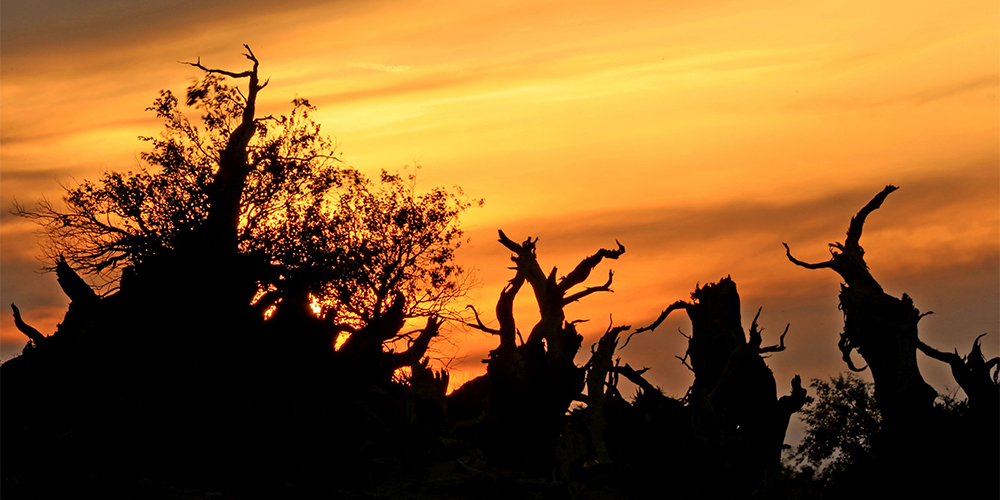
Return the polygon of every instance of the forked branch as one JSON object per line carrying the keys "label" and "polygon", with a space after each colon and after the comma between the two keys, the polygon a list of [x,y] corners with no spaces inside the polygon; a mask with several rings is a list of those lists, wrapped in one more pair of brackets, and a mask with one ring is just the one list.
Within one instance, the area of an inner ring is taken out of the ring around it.
{"label": "forked branch", "polygon": [[834,242],[829,245],[832,257],[829,261],[817,263],[810,263],[799,260],[793,257],[787,244],[782,243],[786,250],[786,255],[789,260],[798,266],[810,269],[830,268],[840,274],[848,286],[855,287],[866,290],[870,293],[882,293],[882,288],[870,273],[864,258],[864,251],[859,242],[867,216],[880,207],[888,195],[899,188],[895,186],[889,185],[874,197],[851,219],[844,244]]}
{"label": "forked branch", "polygon": [[586,289],[569,296],[563,300],[563,305],[566,305],[581,299],[593,293],[604,291],[613,292],[610,288],[613,278],[613,271],[609,269],[609,276],[607,281],[604,285],[586,288]]}
{"label": "forked branch", "polygon": [[749,332],[749,336],[748,347],[759,354],[783,351],[785,348],[784,343],[784,339],[788,331],[790,324],[786,326],[784,331],[779,338],[779,344],[765,347],[761,347],[762,341],[761,329],[758,325],[757,321],[759,318],[762,308],[761,306],[758,310],[752,322]]}
{"label": "forked branch", "polygon": [[[252,69],[238,73],[221,69],[209,68],[203,65],[199,57],[197,61],[193,63],[189,62],[180,62],[198,68],[207,73],[214,74],[219,74],[233,78],[249,78],[256,80],[257,71],[259,66],[259,62],[253,53],[248,44],[243,44],[247,51],[244,56],[253,63]],[[263,89],[269,83],[269,79],[262,84],[258,85],[256,81],[252,82],[257,91]]]}
{"label": "forked branch", "polygon": [[469,326],[490,334],[497,335],[501,334],[499,330],[490,328],[484,325],[484,324],[481,320],[478,312],[474,306],[470,304],[466,306],[467,309],[471,309],[474,315],[476,322],[475,324],[467,322],[464,323]]}
{"label": "forked branch", "polygon": [[[560,291],[564,293],[574,286],[579,284],[586,280],[592,270],[604,259],[617,259],[625,252],[625,248],[621,243],[616,240],[618,248],[613,250],[605,249],[601,249],[593,255],[584,259],[568,274],[559,282]],[[609,281],[607,286],[610,286],[610,275]]]}

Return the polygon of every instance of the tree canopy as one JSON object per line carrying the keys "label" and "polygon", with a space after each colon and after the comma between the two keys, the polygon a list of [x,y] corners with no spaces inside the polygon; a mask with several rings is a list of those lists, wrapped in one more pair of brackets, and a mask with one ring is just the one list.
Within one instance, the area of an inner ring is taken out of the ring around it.
{"label": "tree canopy", "polygon": [[820,478],[834,479],[852,466],[863,464],[871,452],[873,441],[881,428],[881,416],[875,401],[873,384],[852,373],[838,375],[827,380],[815,379],[810,384],[816,396],[801,412],[806,426],[806,434],[796,451],[796,463],[804,464],[821,473]]}
{"label": "tree canopy", "polygon": [[[455,262],[455,251],[462,243],[459,215],[479,200],[469,200],[460,189],[434,188],[423,193],[416,188],[416,166],[407,176],[384,172],[375,182],[341,161],[335,144],[310,116],[315,109],[306,98],[295,98],[287,115],[254,117],[256,93],[267,85],[257,78],[258,63],[252,52],[246,53],[254,68],[242,74],[207,68],[199,62],[190,64],[203,70],[205,75],[187,88],[183,104],[171,90],[162,90],[150,108],[165,125],[159,136],[139,137],[152,146],[133,170],[104,172],[99,179],[65,187],[64,207],[42,198],[34,208],[16,203],[14,213],[40,224],[44,235],[43,251],[52,271],[61,259],[109,291],[118,289],[123,275],[143,277],[182,255],[200,254],[209,259],[211,243],[231,228],[241,277],[253,287],[243,301],[266,294],[265,304],[273,307],[302,292],[314,298],[332,320],[359,327],[386,311],[397,292],[405,298],[407,318],[441,313],[448,303],[466,293],[469,277]],[[238,196],[238,217],[226,224],[212,223],[212,214],[221,210],[227,196]],[[236,155],[244,172],[239,182],[224,179],[227,158]],[[252,78],[247,93],[227,83],[228,78]],[[191,108],[200,116],[193,120],[184,108]],[[245,145],[238,144],[240,134],[246,134]]]}

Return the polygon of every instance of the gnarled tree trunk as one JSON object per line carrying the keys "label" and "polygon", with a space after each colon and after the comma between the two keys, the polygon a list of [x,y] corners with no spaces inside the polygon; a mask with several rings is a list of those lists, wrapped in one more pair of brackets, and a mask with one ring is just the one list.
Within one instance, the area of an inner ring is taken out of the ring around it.
{"label": "gnarled tree trunk", "polygon": [[923,380],[916,362],[916,352],[918,347],[917,324],[922,316],[907,295],[897,298],[886,294],[870,272],[864,258],[864,251],[859,243],[866,218],[883,203],[887,196],[899,188],[889,185],[879,193],[851,219],[845,243],[830,243],[832,257],[829,261],[812,264],[795,259],[786,245],[786,255],[794,264],[810,269],[829,268],[840,274],[844,281],[841,287],[840,302],[845,319],[845,325],[839,344],[844,360],[853,371],[860,371],[851,360],[851,351],[856,349],[871,368],[876,388],[876,399],[883,416],[885,429],[897,428],[902,431],[919,425],[926,418],[936,396],[936,391]]}
{"label": "gnarled tree trunk", "polygon": [[[991,378],[989,373],[1000,360],[986,361],[976,340],[969,357],[940,352],[921,342],[918,336],[918,323],[923,316],[914,306],[912,299],[905,294],[898,298],[888,295],[870,274],[859,242],[865,220],[897,187],[888,185],[851,219],[845,243],[830,243],[832,257],[829,261],[813,264],[795,259],[785,244],[787,258],[796,265],[810,269],[831,268],[844,279],[840,294],[840,306],[846,319],[839,344],[844,360],[852,370],[858,371],[849,355],[855,348],[871,368],[875,384],[876,401],[883,417],[875,470],[872,476],[879,483],[868,493],[917,494],[923,496],[977,494],[989,497],[997,497],[998,437],[997,421],[1000,405],[1000,394],[995,375]],[[923,380],[915,360],[918,349],[927,355],[950,365],[956,380],[969,396],[969,415],[963,415],[934,409],[936,391]],[[956,484],[918,480],[912,478],[953,477],[964,476]]]}
{"label": "gnarled tree trunk", "polygon": [[[568,304],[599,291],[610,291],[611,275],[605,284],[570,293],[571,289],[585,281],[593,269],[605,258],[616,259],[626,250],[620,244],[616,250],[603,249],[582,261],[566,276],[557,280],[555,267],[547,276],[540,268],[535,252],[535,241],[530,238],[520,244],[513,242],[500,230],[500,242],[513,253],[511,260],[516,264],[516,275],[501,293],[497,307],[498,329],[486,327],[479,319],[472,326],[500,337],[500,346],[489,354],[486,378],[489,382],[487,404],[493,426],[488,447],[492,460],[505,466],[533,469],[540,472],[550,470],[553,464],[553,445],[571,401],[580,397],[584,384],[585,367],[577,367],[573,360],[583,340],[572,322],[566,322],[563,308]],[[541,318],[519,346],[515,338],[520,336],[513,317],[512,306],[514,298],[525,282],[531,285]]]}
{"label": "gnarled tree trunk", "polygon": [[693,323],[686,356],[681,360],[694,372],[695,377],[687,397],[691,430],[694,437],[694,449],[686,450],[695,462],[691,489],[709,497],[745,497],[755,488],[765,472],[777,470],[789,418],[805,404],[806,394],[797,375],[792,381],[792,393],[779,399],[773,374],[761,354],[784,350],[783,333],[779,345],[761,347],[761,335],[756,316],[751,325],[748,338],[742,327],[740,302],[735,283],[728,277],[717,282],[708,284],[693,291],[691,302],[679,301],[668,307],[652,325],[637,330],[633,334],[656,329],[673,310],[684,309]]}

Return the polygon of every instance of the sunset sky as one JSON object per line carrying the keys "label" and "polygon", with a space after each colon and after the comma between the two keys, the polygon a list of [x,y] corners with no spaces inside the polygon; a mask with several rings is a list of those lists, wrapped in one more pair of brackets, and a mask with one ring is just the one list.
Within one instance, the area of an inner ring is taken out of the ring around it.
{"label": "sunset sky", "polygon": [[[458,257],[482,282],[470,298],[491,322],[495,300],[510,274],[508,252],[495,241],[498,228],[517,241],[536,235],[541,266],[568,270],[584,257],[619,240],[628,250],[619,260],[602,263],[591,280],[597,285],[614,269],[614,293],[595,295],[567,308],[567,317],[592,320],[580,326],[586,352],[610,322],[643,326],[674,300],[687,299],[696,286],[731,275],[740,288],[745,326],[760,306],[765,343],[773,343],[788,322],[787,350],[767,359],[784,394],[793,375],[826,378],[846,369],[836,345],[843,323],[837,304],[840,278],[830,270],[807,271],[786,261],[782,241],[803,261],[827,260],[827,243],[842,240],[850,217],[887,183],[902,186],[868,221],[862,242],[871,271],[891,295],[910,294],[919,310],[936,312],[920,321],[922,340],[942,350],[966,353],[981,332],[989,357],[1000,351],[1000,28],[996,0],[984,1],[531,1],[267,1],[109,0],[75,3],[45,0],[4,3],[0,34],[0,242],[0,303],[18,303],[27,322],[51,334],[68,305],[52,275],[41,274],[35,227],[8,214],[12,202],[60,198],[60,186],[97,177],[101,171],[133,169],[147,145],[136,138],[162,129],[152,112],[145,112],[161,88],[180,93],[201,72],[178,62],[200,59],[208,66],[243,71],[242,43],[250,44],[271,82],[258,99],[258,115],[285,113],[296,96],[310,99],[325,132],[336,138],[347,162],[368,174],[420,163],[422,187],[458,185],[486,204],[463,215],[470,242]],[[679,312],[656,331],[637,336],[621,354],[623,362],[652,368],[646,375],[669,395],[682,396],[693,378],[674,356],[683,356],[690,322]],[[453,328],[454,346],[440,342],[436,348],[451,361],[453,386],[484,372],[483,359],[497,341],[478,332]],[[0,326],[0,358],[18,355],[26,340],[5,308]],[[920,357],[924,376],[941,393],[957,387],[945,365]],[[528,292],[518,301],[519,327],[527,332],[536,318]],[[197,342],[178,333],[176,343]]]}

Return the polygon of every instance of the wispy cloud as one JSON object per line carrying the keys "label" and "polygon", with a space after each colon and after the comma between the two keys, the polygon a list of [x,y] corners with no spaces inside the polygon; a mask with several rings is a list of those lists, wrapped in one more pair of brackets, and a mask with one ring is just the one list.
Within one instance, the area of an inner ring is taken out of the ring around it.
{"label": "wispy cloud", "polygon": [[412,66],[400,65],[390,65],[374,63],[369,63],[349,62],[347,66],[358,68],[369,69],[378,71],[393,72],[403,72],[411,70]]}

